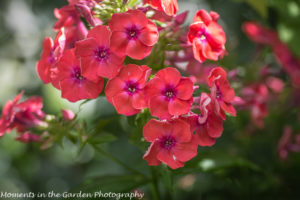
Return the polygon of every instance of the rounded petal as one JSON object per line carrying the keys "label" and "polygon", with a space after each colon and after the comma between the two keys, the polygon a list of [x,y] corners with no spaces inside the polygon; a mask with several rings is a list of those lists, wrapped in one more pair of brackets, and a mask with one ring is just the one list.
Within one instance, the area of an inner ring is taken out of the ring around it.
{"label": "rounded petal", "polygon": [[101,63],[100,63],[95,59],[91,56],[92,57],[85,57],[81,58],[81,67],[82,75],[90,80],[95,81],[99,79],[98,70],[98,68],[102,68]]}
{"label": "rounded petal", "polygon": [[50,74],[50,70],[52,66],[52,65],[48,63],[48,62],[44,60],[40,60],[38,63],[37,61],[36,70],[38,74],[38,75],[43,82],[43,83],[47,84],[51,82]]}
{"label": "rounded petal", "polygon": [[140,60],[146,57],[150,54],[152,50],[152,46],[148,46],[144,45],[141,41],[137,40],[129,40],[126,51],[126,54],[130,57],[134,59]]}
{"label": "rounded petal", "polygon": [[201,128],[200,126],[196,132],[195,136],[196,140],[200,146],[211,146],[215,144],[216,140],[216,138],[213,138],[208,135],[206,128],[205,129],[202,125]]}
{"label": "rounded petal", "polygon": [[112,103],[112,99],[111,98],[120,93],[124,90],[125,85],[124,80],[123,82],[120,78],[116,77],[108,81],[105,88],[105,92],[107,99],[110,103]]}
{"label": "rounded petal", "polygon": [[123,66],[123,61],[124,63],[125,56],[119,56],[112,51],[110,51],[110,55],[108,61],[109,62],[112,64],[120,66]]}
{"label": "rounded petal", "polygon": [[148,19],[144,13],[142,11],[138,10],[130,10],[125,13],[128,13],[130,15],[132,23],[138,28],[142,28],[145,27],[149,20]]}
{"label": "rounded petal", "polygon": [[[218,116],[214,113],[211,113],[208,117],[206,127],[207,125],[207,131],[209,136],[213,138],[217,138],[220,137],[223,131],[223,122],[222,118]],[[215,111],[210,111],[213,112]]]}
{"label": "rounded petal", "polygon": [[160,151],[157,156],[158,160],[159,160],[169,166],[170,168],[175,169],[179,168],[184,166],[184,163],[180,162],[176,157],[177,156],[173,155],[170,151],[162,150],[164,151]]}
{"label": "rounded petal", "polygon": [[192,101],[186,100],[181,100],[177,98],[174,98],[176,99],[170,101],[168,106],[168,110],[171,115],[175,115],[177,116],[188,113],[190,110],[192,106]]}
{"label": "rounded petal", "polygon": [[53,65],[54,67],[54,61],[55,60],[51,59],[51,53],[54,43],[53,45],[53,41],[50,37],[46,37],[43,42],[43,50],[40,61],[36,63],[36,70],[41,80],[46,84],[51,82],[50,75],[50,70]]}
{"label": "rounded petal", "polygon": [[176,142],[180,143],[189,142],[191,141],[191,137],[192,135],[190,129],[190,125],[186,122],[180,119],[176,119],[170,122],[172,126],[172,130],[171,132],[173,137],[175,138]]}
{"label": "rounded petal", "polygon": [[149,77],[151,74],[152,69],[145,65],[140,66],[141,70],[142,68],[143,74],[139,80],[138,81],[139,84],[144,87],[149,78]]}
{"label": "rounded petal", "polygon": [[194,17],[193,22],[203,22],[207,25],[212,21],[212,17],[211,16],[206,10],[202,9],[198,11],[197,11],[196,15]]}
{"label": "rounded petal", "polygon": [[194,142],[189,142],[191,143],[182,143],[176,144],[175,148],[172,151],[177,159],[182,162],[185,162],[191,159],[197,155],[197,152],[198,144]]}
{"label": "rounded petal", "polygon": [[126,27],[128,27],[132,26],[133,22],[132,23],[131,16],[127,13],[117,13],[113,14],[110,20],[109,25],[111,31],[113,32],[118,31],[122,31],[126,30]]}
{"label": "rounded petal", "polygon": [[222,48],[226,42],[226,39],[225,34],[221,26],[219,25],[215,22],[212,22],[208,25],[207,30],[208,34],[207,35],[207,39],[208,41],[212,46],[213,47],[217,49],[220,48]]}
{"label": "rounded petal", "polygon": [[158,117],[162,119],[167,119],[171,118],[171,115],[169,113],[168,106],[169,102],[165,100],[166,99],[162,96],[155,96],[151,98],[149,102],[149,106],[150,112],[152,116]]}
{"label": "rounded petal", "polygon": [[111,37],[110,48],[116,55],[120,56],[124,56],[126,55],[126,51],[128,44],[129,41],[127,37],[126,33],[118,31],[119,32],[113,32]]}
{"label": "rounded petal", "polygon": [[149,81],[146,85],[145,88],[145,92],[148,99],[149,99],[154,96],[159,95],[161,95],[162,91],[165,89],[166,85],[164,81],[158,77],[155,77]]}
{"label": "rounded petal", "polygon": [[212,87],[214,81],[215,81],[222,78],[223,79],[227,79],[227,75],[225,70],[221,67],[216,67],[214,68],[210,71],[210,73],[208,79],[208,83],[209,87]]}
{"label": "rounded petal", "polygon": [[71,79],[65,79],[60,81],[61,89],[62,93],[62,97],[67,99],[72,102],[75,102],[79,100],[86,99],[92,99],[97,98],[100,93],[101,93],[103,86],[103,79],[102,79],[97,83],[96,83],[86,80],[85,83],[79,83]]}
{"label": "rounded petal", "polygon": [[139,40],[145,45],[149,46],[153,46],[158,40],[159,36],[157,27],[155,23],[150,20],[148,21],[148,25],[143,28],[140,35],[139,36]]}
{"label": "rounded petal", "polygon": [[99,62],[97,68],[96,67],[97,76],[98,76],[110,79],[116,76],[120,70],[123,66],[124,65],[117,65],[110,62]]}
{"label": "rounded petal", "polygon": [[130,80],[136,82],[142,77],[143,73],[143,71],[141,67],[137,65],[133,64],[128,64],[128,65],[122,68],[118,75],[118,77],[124,81],[126,81]]}
{"label": "rounded petal", "polygon": [[143,109],[147,107],[146,98],[143,91],[141,91],[136,94],[132,96],[132,104],[135,109]]}
{"label": "rounded petal", "polygon": [[201,52],[204,58],[205,57],[207,59],[213,60],[216,61],[218,60],[219,52],[214,51],[213,47],[211,47],[209,43],[205,41],[203,41],[202,44]]}
{"label": "rounded petal", "polygon": [[75,52],[76,56],[81,57],[94,57],[95,53],[95,50],[98,46],[96,40],[93,38],[86,38],[88,39],[81,40],[75,43]]}
{"label": "rounded petal", "polygon": [[183,100],[187,100],[191,98],[194,90],[193,89],[193,82],[188,78],[181,78],[180,82],[179,83],[176,88],[177,94],[176,92],[176,97]]}
{"label": "rounded petal", "polygon": [[236,111],[234,107],[230,104],[223,101],[220,101],[219,103],[221,108],[223,108],[221,109],[233,116],[236,116]]}
{"label": "rounded petal", "polygon": [[166,81],[164,82],[175,87],[177,86],[181,78],[181,76],[178,70],[174,68],[170,67],[163,69],[157,72],[156,76],[157,76],[163,80]]}
{"label": "rounded petal", "polygon": [[193,50],[194,58],[200,62],[201,63],[203,63],[206,59],[207,58],[203,56],[202,51],[202,41],[198,39],[194,39],[193,42]]}
{"label": "rounded petal", "polygon": [[99,25],[89,30],[87,37],[88,38],[94,38],[96,40],[97,44],[98,45],[108,47],[110,43],[110,37],[111,33],[107,26]]}
{"label": "rounded petal", "polygon": [[164,136],[169,133],[172,129],[172,125],[169,123],[164,121],[160,121],[155,119],[152,119],[147,122],[148,123],[144,126],[143,131],[143,135],[146,141],[151,142],[153,142],[158,139]]}
{"label": "rounded petal", "polygon": [[143,157],[143,159],[147,161],[148,163],[148,165],[153,166],[162,164],[160,163],[162,162],[157,159],[157,156],[160,150],[160,144],[157,142],[153,142],[150,146],[147,151]]}
{"label": "rounded petal", "polygon": [[178,10],[178,5],[177,0],[161,0],[161,6],[166,14],[170,16],[172,16],[176,14]]}
{"label": "rounded petal", "polygon": [[140,110],[138,109],[133,108],[132,104],[132,100],[130,96],[125,92],[123,92],[118,94],[113,97],[112,96],[112,101],[114,106],[119,114],[122,114],[127,116],[134,115],[140,112]]}

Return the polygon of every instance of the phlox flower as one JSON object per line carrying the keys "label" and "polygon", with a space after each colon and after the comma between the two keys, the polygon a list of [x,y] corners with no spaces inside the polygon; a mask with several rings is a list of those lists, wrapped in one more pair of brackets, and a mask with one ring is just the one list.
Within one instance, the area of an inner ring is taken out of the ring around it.
{"label": "phlox flower", "polygon": [[212,12],[208,13],[204,10],[199,10],[194,18],[194,22],[190,25],[188,35],[188,39],[189,43],[193,46],[193,50],[195,59],[202,63],[207,59],[216,61],[219,57],[223,57],[226,52],[225,49],[226,37],[224,32],[221,26],[216,23],[219,17],[218,13]]}
{"label": "phlox flower", "polygon": [[234,91],[231,87],[229,82],[227,79],[227,74],[225,70],[220,67],[215,67],[217,68],[212,69],[209,75],[208,80],[208,84],[210,88],[211,92],[211,97],[215,103],[214,103],[216,107],[216,111],[218,115],[225,119],[225,112],[233,116],[236,116],[236,111],[232,104],[234,100],[235,96],[235,92]]}
{"label": "phlox flower", "polygon": [[195,132],[195,139],[200,146],[211,146],[216,143],[216,139],[220,137],[223,131],[223,119],[215,113],[215,108],[214,103],[212,99],[209,94],[203,93],[201,93],[200,102],[199,107],[201,114],[197,114],[193,113],[186,116],[182,116],[181,119],[183,119],[190,124],[191,130],[191,132]]}
{"label": "phlox flower", "polygon": [[[46,84],[52,82],[51,76],[52,70],[55,66],[55,65],[62,55],[63,52],[65,48],[65,42],[66,40],[65,33],[64,29],[61,29],[57,34],[55,39],[53,43],[53,41],[50,37],[46,37],[44,40],[43,45],[43,50],[41,55],[41,59],[37,62],[36,67],[37,72],[41,80]],[[55,85],[53,86],[57,87],[59,86]]]}
{"label": "phlox flower", "polygon": [[110,41],[111,33],[107,26],[100,25],[90,30],[87,36],[87,39],[76,42],[75,48],[76,56],[80,57],[81,63],[82,75],[89,79],[94,80],[100,79],[98,77],[103,77],[111,79],[117,74],[123,65],[124,56],[119,56],[112,51],[110,47],[111,39]]}
{"label": "phlox flower", "polygon": [[151,73],[151,69],[145,65],[141,66],[130,64],[121,69],[120,73],[117,76],[110,80],[108,82],[105,89],[106,96],[108,100],[116,109],[119,114],[127,115],[131,115],[136,114],[142,109],[147,107],[144,90],[145,85],[148,78]]}
{"label": "phlox flower", "polygon": [[153,46],[158,40],[158,30],[156,24],[147,18],[143,12],[139,10],[130,10],[124,13],[115,13],[112,17],[109,23],[109,26],[112,32],[111,39],[111,45],[110,47],[117,55],[122,56],[128,55],[131,58],[140,60],[144,58],[150,54]]}
{"label": "phlox flower", "polygon": [[190,79],[185,77],[181,77],[181,76],[178,70],[174,68],[168,67],[157,72],[154,78],[149,81],[146,87],[146,95],[149,102],[149,107],[151,115],[163,119],[168,119],[175,115],[178,116],[189,112],[192,105],[193,99],[193,83]]}
{"label": "phlox flower", "polygon": [[72,102],[75,102],[79,100],[86,99],[93,99],[98,97],[101,92],[103,88],[104,83],[103,78],[99,77],[95,80],[91,80],[86,77],[82,75],[79,59],[75,55],[74,49],[70,49],[65,52],[60,60],[57,64],[57,69],[54,74],[55,74],[54,81],[59,84],[61,89],[62,97],[67,99]]}
{"label": "phlox flower", "polygon": [[193,138],[193,134],[190,132],[190,128],[189,124],[179,119],[168,121],[162,121],[151,119],[144,127],[143,131],[143,135],[145,140],[152,143],[143,158],[147,161],[149,165],[158,165],[163,163],[174,169],[181,167],[183,167],[185,162],[191,159],[197,155],[197,146],[198,146]]}
{"label": "phlox flower", "polygon": [[12,130],[10,129],[16,128],[18,132],[23,132],[35,126],[41,125],[45,125],[44,119],[45,115],[43,111],[41,110],[43,106],[42,98],[41,97],[33,96],[22,102],[19,102],[24,92],[20,92],[12,101],[9,100],[5,105],[2,111],[2,115],[0,119],[0,136],[1,136],[6,132],[8,132]]}

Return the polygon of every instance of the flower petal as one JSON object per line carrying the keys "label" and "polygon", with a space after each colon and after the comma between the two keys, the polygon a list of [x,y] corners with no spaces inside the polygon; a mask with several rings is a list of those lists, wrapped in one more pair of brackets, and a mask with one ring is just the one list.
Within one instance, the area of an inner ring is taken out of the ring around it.
{"label": "flower petal", "polygon": [[149,102],[149,106],[150,112],[152,116],[158,117],[162,119],[168,119],[172,116],[169,113],[168,106],[169,102],[166,100],[165,100],[164,96],[155,96],[151,98]]}
{"label": "flower petal", "polygon": [[110,37],[111,33],[107,26],[99,25],[89,30],[87,37],[88,38],[94,38],[96,40],[97,44],[98,45],[108,47],[110,43]]}
{"label": "flower petal", "polygon": [[138,109],[133,108],[132,104],[132,100],[129,95],[125,92],[123,92],[118,94],[113,97],[112,98],[113,105],[115,106],[116,110],[119,114],[122,114],[128,116],[134,115],[140,112],[140,110]]}
{"label": "flower petal", "polygon": [[163,80],[166,81],[164,82],[175,87],[177,86],[181,78],[181,76],[178,70],[172,67],[168,67],[168,68],[163,69],[157,72],[156,76],[157,76]]}
{"label": "flower petal", "polygon": [[129,41],[127,37],[126,33],[118,31],[119,32],[113,32],[111,36],[110,48],[116,55],[120,56],[124,56],[126,55],[126,51]]}
{"label": "flower petal", "polygon": [[157,142],[153,142],[150,146],[147,151],[143,157],[143,159],[147,161],[148,163],[148,165],[153,166],[162,164],[160,163],[162,162],[157,159],[157,156],[160,150],[160,144]]}
{"label": "flower petal", "polygon": [[157,156],[158,160],[159,160],[167,165],[173,169],[176,169],[184,166],[184,163],[180,162],[176,157],[176,156],[171,153],[170,151],[163,150],[159,152]]}
{"label": "flower petal", "polygon": [[139,109],[143,109],[147,107],[146,98],[143,91],[141,91],[137,93],[132,96],[132,104],[134,108]]}
{"label": "flower petal", "polygon": [[76,56],[81,57],[91,57],[95,55],[95,50],[98,46],[96,40],[93,38],[86,38],[88,39],[81,40],[77,42],[76,41],[75,48],[75,52]]}
{"label": "flower petal", "polygon": [[159,35],[158,34],[158,30],[156,24],[149,20],[148,23],[148,25],[143,28],[139,36],[139,40],[145,45],[149,46],[153,46],[158,40]]}
{"label": "flower petal", "polygon": [[123,67],[121,71],[119,72],[118,77],[124,81],[128,81],[130,80],[134,82],[136,82],[142,77],[143,73],[142,68],[140,68],[140,66],[133,64],[128,64],[127,66]]}
{"label": "flower petal", "polygon": [[182,162],[185,162],[191,159],[197,155],[197,152],[198,144],[194,142],[189,142],[191,143],[182,143],[176,144],[176,146],[172,151],[178,160]]}
{"label": "flower petal", "polygon": [[126,27],[131,27],[133,24],[131,17],[128,13],[117,13],[113,14],[110,20],[109,25],[111,31],[113,32],[118,31],[122,31],[126,30]]}
{"label": "flower petal", "polygon": [[170,122],[172,126],[172,130],[171,132],[173,137],[175,138],[176,142],[182,143],[186,142],[190,142],[192,134],[191,135],[190,125],[186,122],[180,119],[175,119]]}
{"label": "flower petal", "polygon": [[147,46],[143,44],[143,43],[138,40],[129,40],[126,51],[126,54],[130,57],[134,59],[140,60],[146,57],[150,54],[152,50],[152,46]]}
{"label": "flower petal", "polygon": [[176,88],[177,94],[176,92],[176,97],[183,100],[187,100],[191,98],[193,93],[193,82],[188,78],[181,78],[181,79],[177,87]]}
{"label": "flower petal", "polygon": [[195,136],[196,140],[200,146],[211,146],[215,144],[216,140],[216,138],[213,138],[209,136],[207,130],[202,125],[201,128],[200,126],[196,132]]}
{"label": "flower petal", "polygon": [[188,113],[189,112],[192,105],[192,101],[188,101],[182,100],[175,98],[175,99],[170,101],[168,106],[168,110],[171,115],[175,115],[177,116]]}
{"label": "flower petal", "polygon": [[164,136],[169,133],[172,129],[172,125],[169,123],[164,121],[160,121],[155,119],[152,119],[147,122],[148,123],[144,126],[143,131],[143,135],[146,141],[150,142],[154,142],[156,140]]}
{"label": "flower petal", "polygon": [[108,81],[106,86],[105,88],[105,92],[107,100],[111,103],[112,103],[112,99],[111,98],[120,93],[124,90],[125,85],[124,80],[123,82],[120,78],[116,77]]}

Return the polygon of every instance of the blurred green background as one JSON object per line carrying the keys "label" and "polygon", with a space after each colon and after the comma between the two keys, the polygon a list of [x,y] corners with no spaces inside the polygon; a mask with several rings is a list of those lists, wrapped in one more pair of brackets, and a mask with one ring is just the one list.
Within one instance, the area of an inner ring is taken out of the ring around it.
{"label": "blurred green background", "polygon": [[[291,125],[296,133],[300,131],[297,108],[287,109],[287,99],[290,94],[290,89],[286,88],[284,93],[277,102],[270,106],[270,114],[266,120],[265,128],[261,130],[255,128],[250,134],[246,129],[251,123],[248,111],[240,111],[237,118],[228,118],[223,126],[225,130],[222,136],[212,148],[200,148],[198,156],[186,164],[186,167],[172,172],[172,178],[169,170],[162,166],[157,168],[162,178],[159,184],[161,199],[183,199],[192,200],[245,199],[300,199],[299,189],[300,183],[300,159],[299,154],[292,153],[287,161],[281,162],[276,151],[278,141],[286,124]],[[0,139],[0,191],[17,192],[47,192],[52,191],[59,192],[85,190],[97,190],[117,192],[128,191],[138,188],[146,193],[145,199],[152,199],[150,185],[139,180],[139,177],[132,176],[125,170],[95,151],[92,147],[88,145],[78,154],[79,144],[74,144],[67,140],[63,140],[63,147],[57,145],[47,150],[40,150],[37,144],[22,144],[13,140],[16,135],[13,131]],[[35,64],[41,53],[42,42],[45,36],[56,36],[52,28],[56,19],[53,15],[53,9],[68,4],[63,0],[0,0],[0,108],[4,105],[7,100],[12,98],[21,90],[25,90],[25,96],[39,95],[44,97],[44,111],[51,114],[59,114],[61,108],[68,108],[77,113],[81,102],[72,104],[60,98],[60,92],[49,85],[42,84],[35,71]],[[214,10],[220,14],[220,23],[224,28],[228,39],[227,46],[228,55],[220,63],[228,69],[240,68],[245,71],[244,79],[248,82],[259,80],[254,72],[263,65],[265,60],[257,62],[252,60],[257,46],[249,40],[241,30],[241,26],[244,21],[253,20],[261,23],[278,31],[282,41],[288,44],[295,55],[300,56],[300,0],[179,0],[179,7],[181,11],[189,10],[189,24],[198,9]],[[96,124],[105,132],[113,133],[118,139],[108,145],[103,145],[107,151],[129,165],[146,174],[150,173],[147,164],[142,158],[144,153],[134,142],[139,133],[132,133],[134,129],[128,119],[117,115],[112,106],[102,97],[84,104],[80,113],[80,118],[87,121],[89,126]],[[275,62],[271,62],[274,67],[279,67]],[[289,80],[284,75],[283,80]]]}

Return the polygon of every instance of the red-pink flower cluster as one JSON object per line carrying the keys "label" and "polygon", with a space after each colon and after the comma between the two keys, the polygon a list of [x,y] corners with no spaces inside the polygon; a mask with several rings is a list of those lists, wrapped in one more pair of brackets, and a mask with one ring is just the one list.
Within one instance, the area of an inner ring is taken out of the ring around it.
{"label": "red-pink flower cluster", "polygon": [[3,108],[2,112],[2,116],[0,119],[0,136],[3,136],[5,132],[7,133],[11,131],[12,129],[16,128],[18,132],[18,140],[26,142],[33,141],[39,141],[39,136],[27,131],[31,128],[36,126],[40,126],[44,125],[45,113],[41,110],[43,106],[41,97],[31,97],[25,101],[19,102],[24,92],[19,93],[12,101],[8,101]]}
{"label": "red-pink flower cluster", "polygon": [[280,40],[277,32],[273,30],[268,29],[259,24],[255,22],[245,22],[243,25],[243,29],[245,33],[249,36],[250,39],[259,44],[266,45],[270,46],[275,56],[278,61],[282,66],[284,70],[288,73],[291,78],[295,87],[300,87],[300,60],[296,58],[286,44],[281,41]]}
{"label": "red-pink flower cluster", "polygon": [[239,109],[249,109],[251,113],[251,118],[253,123],[259,128],[264,128],[264,120],[269,114],[268,108],[268,104],[273,100],[277,99],[276,97],[281,93],[284,88],[284,84],[282,80],[274,76],[269,72],[266,66],[262,71],[262,80],[258,82],[252,83],[242,88],[241,93],[241,101],[237,100],[233,103],[241,108]]}
{"label": "red-pink flower cluster", "polygon": [[[115,107],[117,113],[129,116],[137,114],[145,109],[149,109],[151,115],[158,119],[152,119],[144,126],[144,136],[147,142],[153,142],[143,158],[151,165],[156,165],[164,163],[175,169],[183,166],[185,162],[197,155],[197,146],[212,146],[223,131],[223,121],[226,117],[225,113],[235,116],[236,112],[232,104],[235,94],[228,81],[226,72],[220,67],[209,68],[204,76],[193,82],[191,78],[182,76],[176,68],[160,66],[158,71],[152,70],[150,66],[135,63],[147,63],[147,57],[151,54],[150,62],[154,62],[157,51],[161,55],[166,55],[168,50],[153,47],[159,41],[159,33],[164,34],[163,43],[167,43],[170,35],[170,41],[178,38],[183,44],[179,47],[184,50],[187,56],[182,60],[194,63],[198,61],[202,63],[207,59],[218,60],[226,53],[225,48],[226,37],[222,27],[216,23],[220,15],[214,12],[198,11],[190,28],[188,35],[184,34],[180,26],[184,23],[188,12],[175,16],[178,9],[177,1],[144,0],[144,3],[149,4],[152,8],[148,7],[128,8],[126,12],[112,13],[110,20],[105,18],[102,25],[101,19],[95,17],[94,10],[100,9],[102,2],[106,5],[102,7],[113,6],[109,2],[70,0],[68,5],[60,9],[56,9],[55,14],[58,20],[54,27],[58,32],[54,42],[49,38],[45,39],[43,52],[40,60],[37,65],[37,70],[40,77],[45,83],[52,83],[54,87],[61,90],[62,97],[74,102],[83,99],[93,99],[98,97],[104,87],[107,100]],[[194,82],[200,83],[202,81],[210,88],[211,94],[204,93],[198,98],[193,97],[194,90],[199,86],[194,86]],[[90,24],[90,30],[82,28],[81,16]],[[169,66],[176,66],[177,61],[173,55],[173,59],[169,59]],[[164,44],[168,49],[177,48],[175,44]],[[156,24],[154,19],[166,24],[166,28]],[[146,14],[150,10],[155,12],[148,18]],[[68,112],[63,112],[64,117],[68,118]],[[180,55],[176,51],[174,55]],[[150,54],[154,48],[155,52]],[[122,2],[126,5],[126,1]]]}
{"label": "red-pink flower cluster", "polygon": [[[18,135],[16,140],[27,143],[30,142],[42,142],[42,138],[41,134],[33,132],[38,129],[42,129],[48,127],[48,123],[46,121],[46,114],[42,111],[43,105],[43,101],[41,97],[37,96],[32,96],[24,101],[20,103],[23,93],[23,91],[12,100],[7,101],[2,110],[2,115],[0,119],[0,138],[6,133],[10,133],[14,129],[16,129]],[[72,120],[75,116],[73,112],[69,110],[62,110],[63,120],[68,121]]]}
{"label": "red-pink flower cluster", "polygon": [[104,78],[112,79],[117,75],[123,66],[123,62],[126,55],[135,59],[142,59],[150,54],[153,46],[158,41],[158,30],[155,24],[150,20],[146,16],[142,11],[136,10],[130,10],[124,13],[117,13],[112,16],[108,26],[100,25],[93,27],[84,37],[74,40],[74,48],[67,48],[67,36],[64,31],[71,25],[77,24],[79,16],[75,8],[77,4],[71,4],[66,7],[63,7],[58,21],[55,27],[61,28],[53,44],[51,38],[46,38],[44,44],[44,49],[40,60],[37,64],[37,70],[40,77],[44,83],[51,83],[62,92],[62,97],[67,99],[72,102],[84,99],[96,99],[103,89]]}
{"label": "red-pink flower cluster", "polygon": [[[167,119],[167,121],[161,120],[162,121],[151,119],[144,128],[144,136],[146,140],[152,143],[145,155],[143,159],[147,160],[149,165],[158,165],[162,162],[174,169],[183,166],[185,162],[197,155],[197,146],[212,146],[221,135],[223,131],[223,120],[225,120],[225,112],[234,116],[237,114],[232,105],[235,95],[234,91],[230,86],[227,79],[227,74],[220,66],[211,70],[208,79],[208,83],[212,94],[202,93],[200,98],[192,98],[193,90],[193,84],[191,80],[187,78],[180,78],[176,71],[171,68],[167,68],[158,72],[156,76],[146,85],[146,95],[149,95],[148,100],[148,104],[151,114],[161,119]],[[179,130],[182,134],[177,134]],[[195,105],[191,108],[194,101]]]}
{"label": "red-pink flower cluster", "polygon": [[284,131],[279,141],[277,149],[278,151],[279,157],[284,161],[287,159],[290,152],[295,152],[299,153],[300,151],[300,133],[296,135],[293,135],[292,131],[292,127],[288,126],[287,125],[284,129]]}

